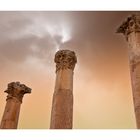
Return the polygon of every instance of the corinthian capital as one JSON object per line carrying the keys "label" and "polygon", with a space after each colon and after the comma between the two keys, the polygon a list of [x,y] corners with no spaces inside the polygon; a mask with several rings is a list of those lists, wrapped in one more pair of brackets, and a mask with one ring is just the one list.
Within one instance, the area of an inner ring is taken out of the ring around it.
{"label": "corinthian capital", "polygon": [[126,19],[127,20],[123,22],[121,26],[117,29],[117,33],[123,33],[126,37],[127,39],[128,34],[130,34],[132,32],[140,32],[140,15],[133,15],[129,17]]}
{"label": "corinthian capital", "polygon": [[7,93],[8,93],[7,100],[12,98],[16,98],[18,101],[22,102],[22,97],[23,99],[24,94],[29,93],[31,93],[31,89],[25,85],[24,84],[20,84],[20,82],[12,82],[8,84],[8,86],[7,90],[3,91]]}
{"label": "corinthian capital", "polygon": [[69,50],[62,50],[58,51],[55,55],[55,60],[54,60],[56,64],[56,72],[61,69],[70,69],[74,70],[75,65],[77,61],[77,60],[76,56],[74,52]]}

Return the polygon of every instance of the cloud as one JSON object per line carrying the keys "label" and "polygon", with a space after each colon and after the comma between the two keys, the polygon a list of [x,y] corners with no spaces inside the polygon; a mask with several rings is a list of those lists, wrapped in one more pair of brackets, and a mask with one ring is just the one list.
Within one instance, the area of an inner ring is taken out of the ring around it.
{"label": "cloud", "polygon": [[[102,58],[105,53],[99,53],[102,52],[107,51],[108,53],[111,52],[112,45],[113,39],[112,33],[114,29],[114,25],[116,27],[115,20],[122,18],[122,20],[127,13],[124,13],[124,15],[117,16],[117,12],[73,12],[0,12],[0,30],[1,34],[0,35],[0,62],[1,60],[0,66],[3,67],[7,65],[15,63],[19,65],[23,65],[25,61],[29,60],[31,58],[37,60],[41,63],[45,65],[51,66],[53,62],[53,58],[55,53],[58,49],[70,49],[76,51],[79,60],[77,61],[82,62],[82,65],[86,67],[89,65],[93,66],[93,61],[95,61],[94,64],[99,56]],[[113,22],[111,19],[116,15]],[[114,44],[114,48],[112,49],[116,49]]]}
{"label": "cloud", "polygon": [[[90,106],[99,107],[98,111],[101,110],[100,102],[106,100],[105,108],[108,106],[112,106],[114,101],[118,99],[118,92],[120,89],[120,96],[128,92],[126,88],[121,91],[121,82],[127,83],[129,79],[125,80],[124,75],[127,77],[127,72],[128,68],[125,59],[126,50],[122,37],[118,40],[119,37],[115,33],[116,26],[119,25],[124,18],[132,12],[58,12],[0,12],[0,56],[1,92],[2,92],[9,81],[18,80],[28,85],[33,89],[33,93],[27,100],[35,104],[33,105],[26,102],[24,107],[25,109],[25,114],[31,113],[28,119],[33,119],[35,115],[33,114],[40,114],[41,109],[37,109],[39,103],[40,107],[46,106],[46,111],[47,117],[44,115],[44,111],[42,112],[44,119],[40,116],[42,120],[44,120],[49,116],[51,107],[47,108],[46,103],[51,104],[51,96],[53,92],[55,81],[55,67],[54,58],[55,52],[59,49],[69,49],[75,51],[77,56],[77,63],[75,67],[74,84],[74,96],[78,109],[75,105],[75,109],[78,113],[75,112],[75,118],[80,122],[76,128],[82,128],[90,127],[94,128],[89,121],[94,119],[96,122],[100,122],[100,116],[95,117],[95,110],[92,115],[91,111],[91,110],[84,112],[82,105],[83,105],[83,99],[87,99],[84,105],[85,109],[89,107],[89,100],[90,102]],[[85,122],[83,126],[79,117],[89,112],[91,115],[84,119]],[[27,127],[31,128],[33,125],[26,121]],[[120,85],[117,90],[113,88],[116,84]],[[42,124],[38,123],[38,127],[42,128]],[[115,110],[118,114],[120,108]],[[38,101],[44,99],[44,103]],[[125,115],[129,116],[130,114],[126,112]],[[115,95],[113,99],[110,95]],[[122,111],[126,109],[122,107]],[[108,111],[106,114],[112,113]]]}
{"label": "cloud", "polygon": [[0,12],[0,33],[1,31],[0,38],[0,59],[1,63],[0,66],[3,67],[9,63],[15,63],[19,65],[23,65],[24,63],[22,62],[29,60],[31,57],[40,60],[40,63],[44,63],[50,62],[50,55],[54,56],[55,52],[59,49],[60,45],[61,44],[69,40],[70,38],[70,33],[66,24],[66,21],[65,23],[52,16],[51,14],[43,12],[12,12]]}

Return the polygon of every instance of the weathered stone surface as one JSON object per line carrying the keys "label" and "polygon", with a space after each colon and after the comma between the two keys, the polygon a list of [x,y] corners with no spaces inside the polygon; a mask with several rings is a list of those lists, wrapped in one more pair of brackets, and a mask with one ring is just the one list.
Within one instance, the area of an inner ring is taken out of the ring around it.
{"label": "weathered stone surface", "polygon": [[70,69],[74,70],[75,65],[77,61],[77,59],[74,52],[69,50],[61,50],[57,52],[55,56],[55,60],[54,60],[56,64],[56,71],[58,71],[60,69]]}
{"label": "weathered stone surface", "polygon": [[131,69],[133,69],[133,71],[131,71],[132,87],[133,95],[134,104],[135,116],[136,116],[137,128],[140,128],[140,63],[138,64],[136,64],[134,69],[134,66],[131,66]]}
{"label": "weathered stone surface", "polygon": [[132,32],[132,33],[128,35],[128,42],[129,56],[130,62],[131,64],[135,64],[139,63],[140,59],[140,32]]}
{"label": "weathered stone surface", "polygon": [[73,72],[75,65],[77,61],[76,57],[74,52],[67,50],[60,50],[62,51],[58,51],[55,56],[56,68],[56,80],[55,87],[52,104],[51,119],[51,123],[50,128],[53,129],[72,129],[73,117],[73,79]]}
{"label": "weathered stone surface", "polygon": [[55,86],[55,91],[59,90],[60,89],[71,89],[72,91],[73,87],[73,71],[70,69],[62,69],[64,70],[60,69],[61,70],[57,71],[56,79]]}
{"label": "weathered stone surface", "polygon": [[8,86],[7,90],[3,91],[7,93],[8,93],[7,100],[11,98],[15,98],[21,102],[22,102],[22,97],[23,99],[24,94],[29,93],[31,93],[31,89],[23,84],[20,84],[20,82],[12,82],[8,84]]}
{"label": "weathered stone surface", "polygon": [[121,26],[117,29],[117,33],[123,33],[126,37],[126,39],[128,39],[128,35],[133,32],[140,32],[140,15],[133,15],[129,17],[128,17],[126,21],[123,22]]}
{"label": "weathered stone surface", "polygon": [[125,36],[127,40],[128,44],[129,55],[130,67],[131,81],[132,85],[132,89],[134,105],[135,114],[136,118],[137,128],[139,128],[140,130],[140,15],[133,15],[130,17],[128,17],[126,21],[118,28],[117,32],[119,33],[123,33]]}
{"label": "weathered stone surface", "polygon": [[11,82],[13,83],[9,83],[8,86],[7,90],[4,92],[8,93],[8,95],[6,101],[7,101],[5,109],[1,123],[0,128],[3,129],[15,129],[17,128],[19,116],[21,103],[22,103],[22,99],[24,95],[24,94],[29,93],[31,93],[31,89],[24,85],[25,84],[21,84],[18,82]]}
{"label": "weathered stone surface", "polygon": [[14,98],[15,99],[11,99],[7,101],[3,117],[1,123],[0,128],[3,129],[16,129],[18,124],[18,120],[20,111],[21,102],[20,102]]}
{"label": "weathered stone surface", "polygon": [[64,89],[62,91],[61,89],[59,90],[58,91],[54,93],[53,97],[52,114],[51,123],[52,121],[50,128],[53,129],[71,129],[72,127],[73,107],[73,96],[72,91]]}

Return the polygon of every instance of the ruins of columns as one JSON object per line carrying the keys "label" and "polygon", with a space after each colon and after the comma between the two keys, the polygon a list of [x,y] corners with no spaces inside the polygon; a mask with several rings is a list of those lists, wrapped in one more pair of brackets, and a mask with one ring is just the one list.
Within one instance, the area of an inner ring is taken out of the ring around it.
{"label": "ruins of columns", "polygon": [[50,129],[72,129],[73,117],[73,73],[75,65],[77,61],[77,60],[76,56],[74,52],[69,50],[60,50],[55,54],[55,58],[54,60],[56,64],[56,78],[55,87],[54,91],[52,104],[51,119]]}
{"label": "ruins of columns", "polygon": [[130,66],[131,81],[132,85],[132,89],[134,105],[135,114],[136,120],[137,128],[140,129],[140,15],[133,15],[129,17],[128,17],[126,21],[123,22],[121,26],[117,29],[117,33],[122,33],[125,37],[128,43],[129,58]]}
{"label": "ruins of columns", "polygon": [[20,84],[20,82],[11,82],[13,83],[9,83],[8,86],[7,90],[5,90],[6,94],[7,92],[8,94],[6,101],[7,101],[6,105],[2,119],[0,127],[2,129],[17,129],[19,116],[20,110],[20,108],[24,94],[29,93],[31,93],[31,89],[23,84]]}

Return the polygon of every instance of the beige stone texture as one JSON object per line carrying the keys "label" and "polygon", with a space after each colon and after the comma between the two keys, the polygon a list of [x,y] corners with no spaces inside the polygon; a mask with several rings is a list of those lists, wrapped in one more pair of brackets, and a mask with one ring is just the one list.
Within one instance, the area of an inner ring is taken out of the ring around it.
{"label": "beige stone texture", "polygon": [[70,69],[59,69],[61,70],[57,71],[56,80],[55,87],[55,91],[56,91],[60,89],[68,89],[73,90],[73,71]]}
{"label": "beige stone texture", "polygon": [[18,124],[19,115],[20,111],[20,108],[21,102],[20,102],[15,99],[9,99],[6,104],[5,110],[4,112],[4,116],[3,116],[0,128],[3,129],[16,129]]}
{"label": "beige stone texture", "polygon": [[77,61],[75,54],[73,51],[65,50],[61,50],[57,52],[55,56],[56,70],[56,78],[55,87],[54,91],[52,104],[51,119],[50,129],[72,129],[73,123],[73,72],[75,65]]}
{"label": "beige stone texture", "polygon": [[62,89],[58,90],[55,94],[54,92],[53,98],[52,113],[51,124],[50,128],[53,129],[71,129],[72,127],[73,111],[73,96],[72,91],[64,89]]}
{"label": "beige stone texture", "polygon": [[7,90],[4,92],[8,93],[8,95],[6,101],[7,101],[4,112],[1,123],[0,128],[3,129],[17,129],[19,116],[21,103],[22,103],[22,99],[24,95],[24,94],[29,93],[31,93],[31,89],[23,84],[21,84],[18,82],[11,82],[13,83],[9,83],[8,86]]}
{"label": "beige stone texture", "polygon": [[134,104],[134,108],[136,120],[136,124],[138,129],[140,129],[140,15],[133,15],[130,17],[128,17],[126,21],[118,28],[117,32],[119,33],[123,33],[125,36],[128,43],[129,60],[130,64],[130,71],[132,87],[132,91]]}

